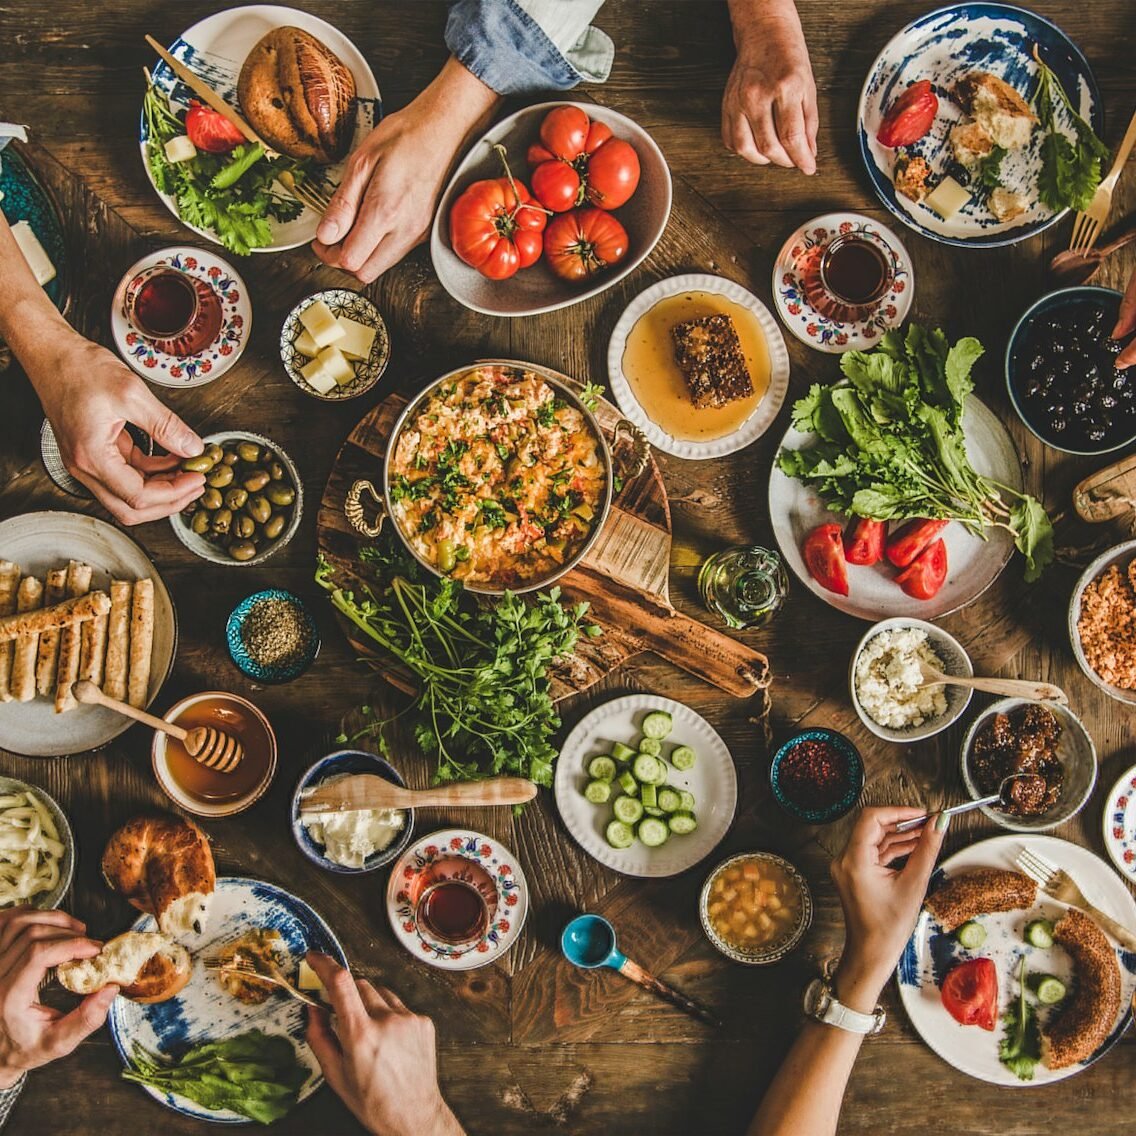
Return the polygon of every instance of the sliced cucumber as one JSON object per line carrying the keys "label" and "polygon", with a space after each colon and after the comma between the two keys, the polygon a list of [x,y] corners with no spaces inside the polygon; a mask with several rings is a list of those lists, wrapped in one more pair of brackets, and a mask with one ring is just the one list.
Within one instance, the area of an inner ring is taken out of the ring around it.
{"label": "sliced cucumber", "polygon": [[658,771],[653,783],[657,787],[662,787],[666,785],[668,780],[668,769],[667,764],[661,756],[656,759],[658,766]]}
{"label": "sliced cucumber", "polygon": [[616,819],[628,825],[634,825],[643,817],[644,807],[640,800],[631,796],[621,796],[613,803],[613,811]]}
{"label": "sliced cucumber", "polygon": [[685,835],[694,831],[698,825],[695,816],[690,811],[678,811],[670,815],[667,822],[670,831],[678,835]]}
{"label": "sliced cucumber", "polygon": [[584,791],[584,795],[589,802],[597,805],[606,803],[611,798],[611,783],[606,780],[597,780],[589,781]]}
{"label": "sliced cucumber", "polygon": [[694,750],[690,746],[680,745],[675,748],[670,757],[671,762],[675,768],[681,771],[686,771],[692,768],[696,761],[696,755]]}
{"label": "sliced cucumber", "polygon": [[678,811],[681,807],[681,796],[679,792],[672,788],[660,788],[657,793],[657,806],[667,813],[673,813]]}
{"label": "sliced cucumber", "polygon": [[658,738],[644,737],[639,741],[639,751],[658,757],[662,754],[662,743]]}
{"label": "sliced cucumber", "polygon": [[959,926],[955,933],[958,942],[965,948],[969,950],[979,949],[986,942],[987,935],[986,928],[973,919]]}
{"label": "sliced cucumber", "polygon": [[1050,920],[1040,919],[1029,922],[1025,929],[1025,939],[1031,945],[1040,949],[1049,949],[1053,947],[1054,941],[1054,926]]}
{"label": "sliced cucumber", "polygon": [[688,812],[693,812],[696,804],[696,800],[693,794],[685,789],[680,792],[680,810]]}
{"label": "sliced cucumber", "polygon": [[636,779],[643,784],[654,785],[659,783],[660,773],[665,781],[665,770],[658,758],[646,753],[639,753],[635,758],[632,765],[632,771]]}
{"label": "sliced cucumber", "polygon": [[649,713],[644,717],[641,727],[642,732],[648,739],[662,739],[668,736],[672,729],[672,716],[666,711],[654,711]]}
{"label": "sliced cucumber", "polygon": [[663,821],[657,818],[649,816],[640,821],[637,831],[638,838],[647,847],[658,847],[665,843],[669,835],[669,829]]}
{"label": "sliced cucumber", "polygon": [[613,820],[606,826],[605,837],[609,845],[617,849],[625,849],[631,847],[635,839],[635,833],[631,826],[619,820]]}
{"label": "sliced cucumber", "polygon": [[643,784],[640,789],[642,804],[646,807],[654,808],[658,805],[657,794],[657,788],[652,784]]}
{"label": "sliced cucumber", "polygon": [[1039,1002],[1044,1005],[1054,1005],[1062,1001],[1066,996],[1067,990],[1065,984],[1055,976],[1043,974],[1032,976],[1028,984],[1033,986]]}
{"label": "sliced cucumber", "polygon": [[616,764],[612,756],[602,755],[592,758],[587,768],[591,779],[610,782],[616,777]]}
{"label": "sliced cucumber", "polygon": [[611,747],[611,753],[617,762],[624,763],[628,762],[635,756],[636,750],[630,746],[620,742],[614,742]]}
{"label": "sliced cucumber", "polygon": [[624,793],[634,797],[639,793],[639,785],[630,771],[625,771],[618,776],[618,784]]}
{"label": "sliced cucumber", "polygon": [[658,818],[662,818],[666,816],[662,809],[661,809],[656,806],[644,806],[644,812],[649,816]]}

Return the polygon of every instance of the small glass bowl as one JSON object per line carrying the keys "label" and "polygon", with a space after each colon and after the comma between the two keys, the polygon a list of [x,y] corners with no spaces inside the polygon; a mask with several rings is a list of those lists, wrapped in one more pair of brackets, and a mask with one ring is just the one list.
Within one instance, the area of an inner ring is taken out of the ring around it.
{"label": "small glass bowl", "polygon": [[[750,852],[734,855],[719,863],[706,878],[700,894],[699,913],[701,924],[705,934],[718,951],[734,961],[748,965],[767,965],[780,961],[795,949],[811,925],[813,906],[810,889],[803,875],[789,862],[771,853],[761,852]],[[753,950],[748,950],[722,938],[714,928],[708,912],[711,888],[715,879],[728,868],[739,862],[755,860],[778,866],[797,887],[800,904],[798,919],[787,935]]]}
{"label": "small glass bowl", "polygon": [[[795,818],[810,824],[828,824],[844,816],[856,805],[864,784],[864,769],[861,757],[854,744],[842,733],[823,727],[816,727],[799,732],[784,743],[775,753],[770,766],[770,782],[774,797],[783,810]],[[832,746],[843,759],[847,770],[849,785],[843,796],[827,808],[809,809],[796,803],[789,798],[781,781],[781,771],[785,756],[797,745],[806,741],[825,742]]]}
{"label": "small glass bowl", "polygon": [[[321,641],[315,622],[301,599],[292,593],[278,588],[270,588],[252,594],[240,602],[229,615],[226,627],[226,639],[230,657],[239,670],[252,680],[264,684],[280,684],[292,681],[309,669],[319,653]],[[296,608],[309,633],[308,649],[299,658],[287,665],[269,665],[258,663],[249,655],[244,643],[243,630],[253,606],[259,601],[274,599],[285,601]]]}

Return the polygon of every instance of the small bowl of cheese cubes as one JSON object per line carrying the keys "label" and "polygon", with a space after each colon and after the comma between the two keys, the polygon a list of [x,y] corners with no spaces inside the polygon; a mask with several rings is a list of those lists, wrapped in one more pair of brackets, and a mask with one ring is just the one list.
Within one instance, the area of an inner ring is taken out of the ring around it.
{"label": "small bowl of cheese cubes", "polygon": [[325,401],[341,401],[362,395],[376,384],[387,366],[390,356],[390,337],[384,321],[375,306],[365,296],[347,289],[330,289],[307,297],[293,308],[284,322],[280,339],[281,359],[290,378],[305,393]]}

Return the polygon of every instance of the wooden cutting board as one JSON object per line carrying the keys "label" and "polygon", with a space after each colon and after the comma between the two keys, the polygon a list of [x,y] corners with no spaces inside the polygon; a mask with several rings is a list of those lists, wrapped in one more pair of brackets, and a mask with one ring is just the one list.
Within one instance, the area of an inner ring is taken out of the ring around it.
{"label": "wooden cutting board", "polygon": [[[602,532],[587,556],[558,582],[566,599],[591,603],[591,617],[605,632],[596,638],[582,637],[572,657],[557,664],[553,676],[553,696],[558,700],[585,690],[631,657],[650,650],[691,673],[740,698],[768,687],[771,678],[767,657],[732,638],[677,611],[669,602],[668,579],[671,542],[671,521],[665,486],[653,457],[643,473],[624,485],[617,495]],[[348,523],[343,510],[346,491],[362,477],[380,487],[385,451],[395,422],[408,400],[393,394],[368,412],[352,431],[337,456],[323,495],[317,522],[318,550],[335,568],[335,578],[344,586],[358,589],[367,577],[357,555],[365,540]],[[395,685],[408,690],[408,678],[393,667],[385,667],[372,642],[344,617],[339,619],[352,645]],[[612,404],[602,400],[595,414],[610,444],[621,413]]]}

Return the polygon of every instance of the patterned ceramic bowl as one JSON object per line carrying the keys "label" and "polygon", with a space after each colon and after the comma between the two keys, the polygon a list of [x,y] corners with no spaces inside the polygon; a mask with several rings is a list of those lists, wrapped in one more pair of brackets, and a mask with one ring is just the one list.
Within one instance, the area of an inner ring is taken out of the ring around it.
{"label": "patterned ceramic bowl", "polygon": [[1068,617],[1068,631],[1074,655],[1079,667],[1089,680],[1113,699],[1131,705],[1136,705],[1136,690],[1124,688],[1105,681],[1090,664],[1083,648],[1079,627],[1083,599],[1086,588],[1114,565],[1118,566],[1122,580],[1130,563],[1136,559],[1136,539],[1112,546],[1089,564],[1075,585],[1070,602]]}
{"label": "patterned ceramic bowl", "polygon": [[50,816],[57,832],[59,841],[65,848],[59,867],[59,878],[51,890],[37,894],[28,901],[32,907],[44,910],[50,910],[58,908],[71,884],[75,868],[76,854],[76,845],[67,817],[54,799],[39,787],[14,778],[0,777],[0,797],[21,793],[32,794],[44,807]]}
{"label": "patterned ceramic bowl", "polygon": [[[859,752],[850,740],[839,732],[823,727],[816,727],[799,732],[783,744],[776,752],[770,766],[770,780],[773,794],[779,805],[790,815],[809,824],[827,824],[845,815],[857,804],[864,782],[864,767]],[[832,771],[818,770],[817,777],[845,773],[846,787],[840,797],[827,806],[811,808],[803,802],[794,799],[786,771],[788,756],[799,744],[816,743],[830,747],[835,757]]]}
{"label": "patterned ceramic bowl", "polygon": [[[254,681],[264,684],[278,684],[292,681],[309,669],[319,653],[321,642],[314,620],[301,599],[292,593],[278,588],[270,588],[255,593],[240,602],[229,615],[226,626],[226,639],[230,657],[239,670]],[[307,647],[289,664],[262,664],[251,656],[245,644],[244,630],[251,611],[257,603],[265,600],[280,600],[294,607],[307,632]]]}

